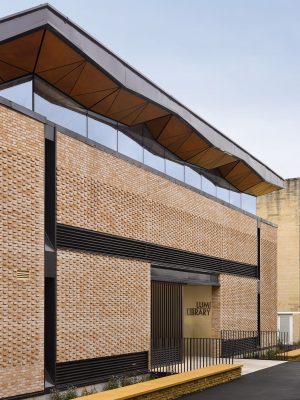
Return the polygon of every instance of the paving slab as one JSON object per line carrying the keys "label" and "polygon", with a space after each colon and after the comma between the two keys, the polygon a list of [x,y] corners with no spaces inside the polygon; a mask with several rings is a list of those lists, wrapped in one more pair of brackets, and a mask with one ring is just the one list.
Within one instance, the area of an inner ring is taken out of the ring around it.
{"label": "paving slab", "polygon": [[239,364],[243,365],[242,371],[242,375],[247,375],[245,374],[256,372],[263,369],[268,368],[285,363],[286,361],[265,360],[249,359],[235,359],[233,364]]}
{"label": "paving slab", "polygon": [[269,368],[265,368],[253,373],[249,373],[236,380],[206,390],[182,397],[179,399],[186,400],[233,400],[237,399],[248,400],[300,400],[300,362],[291,362],[287,363],[282,363]]}

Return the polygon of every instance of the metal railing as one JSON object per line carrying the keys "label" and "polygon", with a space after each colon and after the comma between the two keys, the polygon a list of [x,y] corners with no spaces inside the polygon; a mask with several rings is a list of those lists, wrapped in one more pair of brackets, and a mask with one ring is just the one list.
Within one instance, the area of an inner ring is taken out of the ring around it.
{"label": "metal railing", "polygon": [[222,348],[222,355],[230,357],[239,358],[267,359],[272,360],[283,360],[286,358],[286,354],[290,349],[288,333],[275,331],[247,331],[223,330],[221,332]]}
{"label": "metal railing", "polygon": [[233,364],[234,359],[251,358],[255,359],[276,360],[285,360],[287,357],[287,352],[293,348],[299,348],[300,346],[291,346],[289,343],[289,336],[287,332],[269,331],[248,331],[222,330],[220,338],[160,338],[152,339],[150,366],[151,372],[163,375],[181,373],[218,364]]}
{"label": "metal railing", "polygon": [[151,357],[151,371],[160,374],[173,374],[185,372],[218,364],[233,364],[233,356],[222,355],[222,340],[218,338],[162,338],[160,339],[156,339],[152,342]]}

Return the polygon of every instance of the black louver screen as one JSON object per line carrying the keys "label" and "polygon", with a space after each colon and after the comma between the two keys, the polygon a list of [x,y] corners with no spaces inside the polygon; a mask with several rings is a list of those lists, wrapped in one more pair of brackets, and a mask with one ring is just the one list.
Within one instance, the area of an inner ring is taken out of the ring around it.
{"label": "black louver screen", "polygon": [[257,276],[257,266],[209,256],[166,247],[154,244],[112,235],[60,224],[57,224],[57,246],[61,248],[65,248],[99,253],[116,256],[145,260],[151,263],[160,263],[172,268],[172,266],[177,269],[196,270],[198,269],[203,271],[221,273],[232,274],[256,278]]}
{"label": "black louver screen", "polygon": [[56,385],[62,387],[70,386],[73,385],[80,386],[98,383],[106,381],[112,376],[133,372],[144,373],[148,371],[148,352],[139,352],[141,353],[136,353],[91,359],[60,363],[56,364]]}

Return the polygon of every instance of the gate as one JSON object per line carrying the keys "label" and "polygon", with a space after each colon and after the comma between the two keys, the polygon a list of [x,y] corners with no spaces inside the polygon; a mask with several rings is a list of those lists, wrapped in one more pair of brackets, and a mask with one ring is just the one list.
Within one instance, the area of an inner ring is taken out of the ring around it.
{"label": "gate", "polygon": [[182,285],[180,284],[166,282],[152,281],[151,284],[151,351],[152,365],[159,365],[163,362],[173,363],[180,360],[182,356],[182,338],[183,334],[182,329]]}

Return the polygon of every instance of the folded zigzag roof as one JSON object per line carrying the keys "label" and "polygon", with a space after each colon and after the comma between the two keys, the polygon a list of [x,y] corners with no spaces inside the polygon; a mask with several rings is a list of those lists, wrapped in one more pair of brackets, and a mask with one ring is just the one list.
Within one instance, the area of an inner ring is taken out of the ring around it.
{"label": "folded zigzag roof", "polygon": [[232,185],[242,192],[257,196],[282,188],[284,184],[283,179],[216,129],[143,76],[55,9],[46,4],[0,19],[0,84],[25,76],[35,74],[52,85],[87,109],[129,126],[145,124],[155,140],[185,161],[209,170],[215,169]]}

